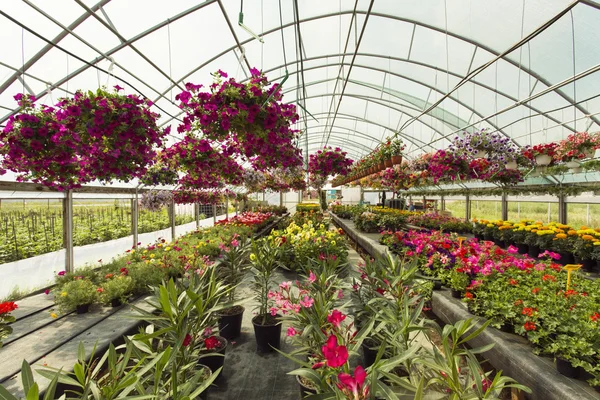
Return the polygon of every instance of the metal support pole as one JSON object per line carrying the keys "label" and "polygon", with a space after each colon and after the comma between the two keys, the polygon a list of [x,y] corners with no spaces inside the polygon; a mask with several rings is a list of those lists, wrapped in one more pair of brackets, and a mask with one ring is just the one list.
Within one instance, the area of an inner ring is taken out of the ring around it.
{"label": "metal support pole", "polygon": [[465,221],[470,221],[471,217],[471,206],[470,195],[467,193],[465,196],[466,201],[465,216]]}
{"label": "metal support pole", "polygon": [[138,237],[138,192],[136,188],[136,190],[135,197],[131,200],[132,220],[132,226],[131,226],[133,238],[133,248],[137,250],[139,238]]}
{"label": "metal support pole", "polygon": [[447,210],[446,209],[445,195],[444,197],[444,195],[441,195],[440,205],[440,209],[443,211]]}
{"label": "metal support pole", "polygon": [[199,229],[200,227],[200,207],[199,203],[194,203],[194,210],[195,214],[196,228]]}
{"label": "metal support pole", "polygon": [[213,204],[212,207],[213,221],[213,225],[215,225],[217,221],[216,219],[216,215],[217,209],[216,204]]}
{"label": "metal support pole", "polygon": [[229,199],[227,196],[225,199],[226,218],[227,219],[229,219]]}
{"label": "metal support pole", "polygon": [[502,207],[501,210],[501,219],[505,221],[508,220],[508,197],[506,193],[504,192],[502,193],[501,202]]}
{"label": "metal support pole", "polygon": [[360,200],[359,204],[364,204],[364,192],[362,186],[360,186]]}
{"label": "metal support pole", "polygon": [[74,270],[73,234],[73,194],[72,190],[68,190],[63,201],[63,243],[66,251],[65,258],[65,270],[68,272],[73,272]]}
{"label": "metal support pole", "polygon": [[284,204],[284,193],[282,192],[280,192],[280,206],[283,206]]}
{"label": "metal support pole", "polygon": [[423,211],[426,212],[427,210],[427,203],[426,198],[424,195],[422,200],[423,206]]}
{"label": "metal support pole", "polygon": [[559,210],[559,222],[563,224],[567,224],[568,217],[567,206],[566,195],[562,194],[558,196],[559,200],[559,206],[558,204]]}
{"label": "metal support pole", "polygon": [[175,209],[175,205],[174,200],[172,200],[170,206],[170,215],[171,235],[171,241],[174,241],[176,237],[176,226]]}

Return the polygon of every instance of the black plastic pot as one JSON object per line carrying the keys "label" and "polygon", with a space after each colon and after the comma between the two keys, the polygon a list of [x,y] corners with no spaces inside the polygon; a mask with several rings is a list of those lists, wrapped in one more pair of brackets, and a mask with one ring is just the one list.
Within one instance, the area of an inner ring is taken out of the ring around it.
{"label": "black plastic pot", "polygon": [[76,313],[79,314],[84,314],[89,312],[89,310],[90,304],[82,304],[84,305],[80,305],[76,306]]}
{"label": "black plastic pot", "polygon": [[573,367],[571,363],[570,362],[559,357],[556,357],[556,363],[557,371],[561,374],[568,377],[572,378],[576,378],[577,376],[577,368]]}
{"label": "black plastic pot", "polygon": [[529,245],[528,253],[529,257],[531,257],[537,259],[537,258],[540,253],[540,248],[537,246],[535,246]]}
{"label": "black plastic pot", "polygon": [[500,331],[508,333],[514,333],[514,325],[510,323],[506,322],[500,326]]}
{"label": "black plastic pot", "polygon": [[257,346],[257,351],[262,353],[271,352],[280,348],[280,342],[282,325],[280,321],[276,318],[271,317],[271,315],[267,315],[267,324],[263,325],[261,324],[263,316],[259,315],[253,318],[252,321],[254,328],[255,335]]}
{"label": "black plastic pot", "polygon": [[457,290],[453,289],[451,289],[452,298],[453,297],[458,299],[462,298],[462,291]]}
{"label": "black plastic pot", "polygon": [[365,368],[369,367],[375,362],[379,348],[379,344],[369,339],[363,341],[361,346],[363,353],[363,363]]}
{"label": "black plastic pot", "polygon": [[566,253],[557,253],[560,255],[560,259],[556,261],[561,265],[573,264],[574,262],[574,258],[572,253]]}
{"label": "black plastic pot", "polygon": [[111,306],[114,308],[118,307],[122,305],[120,298],[115,299],[111,300]]}
{"label": "black plastic pot", "polygon": [[582,264],[582,269],[587,272],[592,272],[595,270],[596,266],[596,262],[595,260],[587,259],[580,259],[576,257],[575,258],[575,263],[578,264]]}
{"label": "black plastic pot", "polygon": [[242,323],[243,315],[245,308],[241,306],[235,306],[233,312],[234,313],[221,313],[228,310],[222,310],[219,316],[219,335],[229,340],[235,339],[240,336]]}
{"label": "black plastic pot", "polygon": [[528,253],[529,247],[527,244],[517,244],[518,253],[524,255]]}
{"label": "black plastic pot", "polygon": [[478,233],[474,234],[474,237],[479,240],[483,240],[484,238],[485,237],[481,234]]}
{"label": "black plastic pot", "polygon": [[434,280],[433,283],[433,290],[441,290],[442,288],[442,282],[438,280]]}
{"label": "black plastic pot", "polygon": [[492,235],[483,235],[483,240],[489,241],[493,241],[494,240]]}
{"label": "black plastic pot", "polygon": [[296,375],[296,379],[300,389],[301,398],[304,398],[310,395],[314,395],[317,394],[317,391],[303,384],[301,380],[299,375]]}
{"label": "black plastic pot", "polygon": [[[212,372],[216,371],[224,365],[226,348],[228,343],[226,338],[219,336],[215,336],[221,343],[221,347],[209,350],[203,350],[200,354],[215,354],[211,355],[200,357],[198,361],[198,364],[204,365],[210,368]],[[222,377],[222,370],[218,378]]]}

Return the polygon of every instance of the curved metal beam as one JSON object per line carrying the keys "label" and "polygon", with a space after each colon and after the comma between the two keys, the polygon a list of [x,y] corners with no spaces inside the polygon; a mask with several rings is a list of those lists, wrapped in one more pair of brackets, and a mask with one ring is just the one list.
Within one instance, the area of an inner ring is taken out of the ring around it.
{"label": "curved metal beam", "polygon": [[[359,56],[364,57],[371,57],[384,59],[388,59],[399,62],[403,62],[438,71],[444,74],[448,74],[454,77],[462,79],[464,76],[435,66],[427,63],[407,59],[399,57],[387,56],[370,53],[358,53]],[[519,99],[504,92],[493,88],[488,85],[472,80],[469,83],[498,94],[513,102],[519,102]],[[332,54],[307,58],[305,58],[305,61],[312,61],[332,57],[339,57],[344,54]],[[545,112],[538,109],[530,105],[523,104],[523,106],[528,108],[540,115],[544,115]],[[559,120],[549,115],[544,116],[557,124],[561,123]],[[285,93],[289,92],[293,89],[281,91]],[[271,69],[274,70],[283,67],[279,66]],[[349,80],[350,82],[355,83],[360,81]],[[574,132],[574,128],[565,127]],[[335,80],[332,78],[327,81]]]}
{"label": "curved metal beam", "polygon": [[[376,16],[402,22],[413,24],[417,26],[435,31],[465,42],[482,49],[492,54],[497,57],[501,54],[493,49],[479,42],[434,26],[410,19],[383,13],[371,12],[371,16]],[[505,61],[548,86],[553,86],[550,82],[532,70],[519,64],[507,57],[500,58]],[[352,11],[342,11],[334,13],[324,14],[303,19],[299,22],[308,22],[343,15],[352,14]],[[211,62],[225,54],[233,50],[237,46],[232,46],[210,60],[202,64],[183,76],[178,82],[182,81]],[[263,37],[283,29],[293,26],[293,22],[277,27],[273,28],[260,34]],[[556,93],[568,102],[573,105],[574,101],[557,89]],[[577,106],[578,110],[586,115],[590,113],[582,107]],[[255,38],[250,38],[242,42],[242,45],[252,42]],[[356,14],[366,14],[366,11],[358,11],[357,9]],[[173,87],[169,87],[163,94],[169,92]],[[600,122],[596,121],[599,125]]]}
{"label": "curved metal beam", "polygon": [[[402,74],[386,71],[382,69],[374,67],[355,64],[354,63],[354,67],[363,68],[376,71],[383,72],[393,75],[400,78],[405,79],[414,83],[425,87],[443,95],[445,94],[435,87],[412,78],[406,76]],[[484,119],[483,115],[464,103],[450,95],[446,98],[448,98],[454,101],[466,109],[470,111],[481,119]],[[315,66],[304,69],[306,71],[323,68],[331,66],[336,66],[342,63],[334,63],[332,64]],[[490,121],[486,120],[486,124],[487,123],[499,132],[505,136],[510,139],[510,136],[505,133],[504,131],[499,129],[495,124]],[[290,72],[289,75],[295,74],[297,72]],[[274,81],[282,77],[278,77],[278,78],[271,79]]]}

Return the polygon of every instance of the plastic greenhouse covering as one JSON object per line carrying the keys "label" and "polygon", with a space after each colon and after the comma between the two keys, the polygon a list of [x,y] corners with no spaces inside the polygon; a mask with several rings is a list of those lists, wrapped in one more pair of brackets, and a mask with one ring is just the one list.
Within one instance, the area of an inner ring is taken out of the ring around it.
{"label": "plastic greenhouse covering", "polygon": [[539,0],[431,0],[426,2],[403,0],[299,0],[212,0],[201,2],[148,0],[66,0],[44,1],[3,1],[0,7],[0,32],[4,45],[0,61],[0,124],[18,110],[13,95],[24,91],[35,95],[48,104],[79,89],[85,90],[118,84],[129,93],[138,93],[154,101],[162,125],[177,125],[182,114],[174,98],[186,82],[210,85],[212,72],[222,69],[238,80],[248,79],[250,66],[264,70],[271,82],[284,80],[284,101],[298,104],[301,117],[297,127],[303,131],[299,144],[306,156],[326,144],[341,147],[356,159],[372,150],[384,138],[398,133],[407,145],[408,159],[447,145],[458,131],[485,128],[505,134],[521,146],[563,139],[574,131],[598,131],[600,107],[600,4],[593,1]]}

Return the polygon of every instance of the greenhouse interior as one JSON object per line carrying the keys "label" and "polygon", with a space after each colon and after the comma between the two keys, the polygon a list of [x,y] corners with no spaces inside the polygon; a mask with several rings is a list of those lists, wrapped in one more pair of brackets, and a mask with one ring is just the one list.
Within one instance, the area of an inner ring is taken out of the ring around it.
{"label": "greenhouse interior", "polygon": [[592,0],[198,0],[3,0],[0,5],[0,133],[0,399],[313,400],[476,400],[600,400],[600,2]]}

